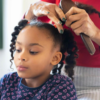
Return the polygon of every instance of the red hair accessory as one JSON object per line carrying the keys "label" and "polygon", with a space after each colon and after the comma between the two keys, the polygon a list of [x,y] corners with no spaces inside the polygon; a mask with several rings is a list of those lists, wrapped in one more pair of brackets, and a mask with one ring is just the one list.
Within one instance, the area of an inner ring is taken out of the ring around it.
{"label": "red hair accessory", "polygon": [[62,64],[66,64],[65,60],[61,61],[64,63]]}
{"label": "red hair accessory", "polygon": [[57,28],[56,24],[52,25],[56,28]]}
{"label": "red hair accessory", "polygon": [[28,20],[27,24],[31,23],[29,22]]}

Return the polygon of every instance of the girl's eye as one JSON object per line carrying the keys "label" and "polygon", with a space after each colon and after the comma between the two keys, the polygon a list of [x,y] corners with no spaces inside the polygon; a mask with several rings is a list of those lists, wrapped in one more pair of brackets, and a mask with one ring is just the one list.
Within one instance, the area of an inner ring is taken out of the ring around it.
{"label": "girl's eye", "polygon": [[[35,52],[31,51],[29,52],[34,55],[38,53],[39,52]],[[21,50],[17,49],[14,50],[19,53],[21,52]]]}
{"label": "girl's eye", "polygon": [[19,53],[20,52],[22,51],[18,49],[14,50]]}
{"label": "girl's eye", "polygon": [[30,53],[35,55],[35,54],[39,53],[37,52],[30,51]]}

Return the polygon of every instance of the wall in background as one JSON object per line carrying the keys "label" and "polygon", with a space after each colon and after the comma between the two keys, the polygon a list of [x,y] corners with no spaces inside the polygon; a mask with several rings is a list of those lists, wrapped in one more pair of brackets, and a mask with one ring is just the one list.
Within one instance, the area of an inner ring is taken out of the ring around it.
{"label": "wall in background", "polygon": [[[11,57],[10,56],[9,47],[11,38],[11,34],[13,31],[14,26],[17,25],[18,21],[22,18],[23,15],[26,11],[30,5],[30,4],[35,2],[40,0],[3,0],[3,49],[0,49],[0,77],[1,77],[5,74],[12,71],[11,69],[10,70],[10,65],[11,63],[9,61]],[[14,63],[12,67],[15,69],[13,71],[17,71],[16,70]]]}
{"label": "wall in background", "polygon": [[0,49],[2,49],[3,45],[3,35],[2,37],[3,31],[2,32],[3,28],[2,23],[3,21],[2,22],[3,18],[2,20],[3,15],[2,17],[3,13],[3,0],[0,0]]}

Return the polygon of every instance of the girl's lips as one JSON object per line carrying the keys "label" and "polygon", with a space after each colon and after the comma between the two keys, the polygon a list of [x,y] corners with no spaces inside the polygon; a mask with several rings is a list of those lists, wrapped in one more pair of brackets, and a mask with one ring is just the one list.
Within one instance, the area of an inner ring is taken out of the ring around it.
{"label": "girl's lips", "polygon": [[19,71],[24,71],[28,69],[27,67],[22,66],[18,66],[17,69]]}

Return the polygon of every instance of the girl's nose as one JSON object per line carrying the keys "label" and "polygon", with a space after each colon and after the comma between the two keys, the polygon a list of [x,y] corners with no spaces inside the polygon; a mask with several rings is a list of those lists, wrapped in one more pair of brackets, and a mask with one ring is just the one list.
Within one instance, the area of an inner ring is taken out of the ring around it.
{"label": "girl's nose", "polygon": [[21,52],[19,56],[19,60],[23,61],[27,61],[28,60],[27,56],[25,52]]}

